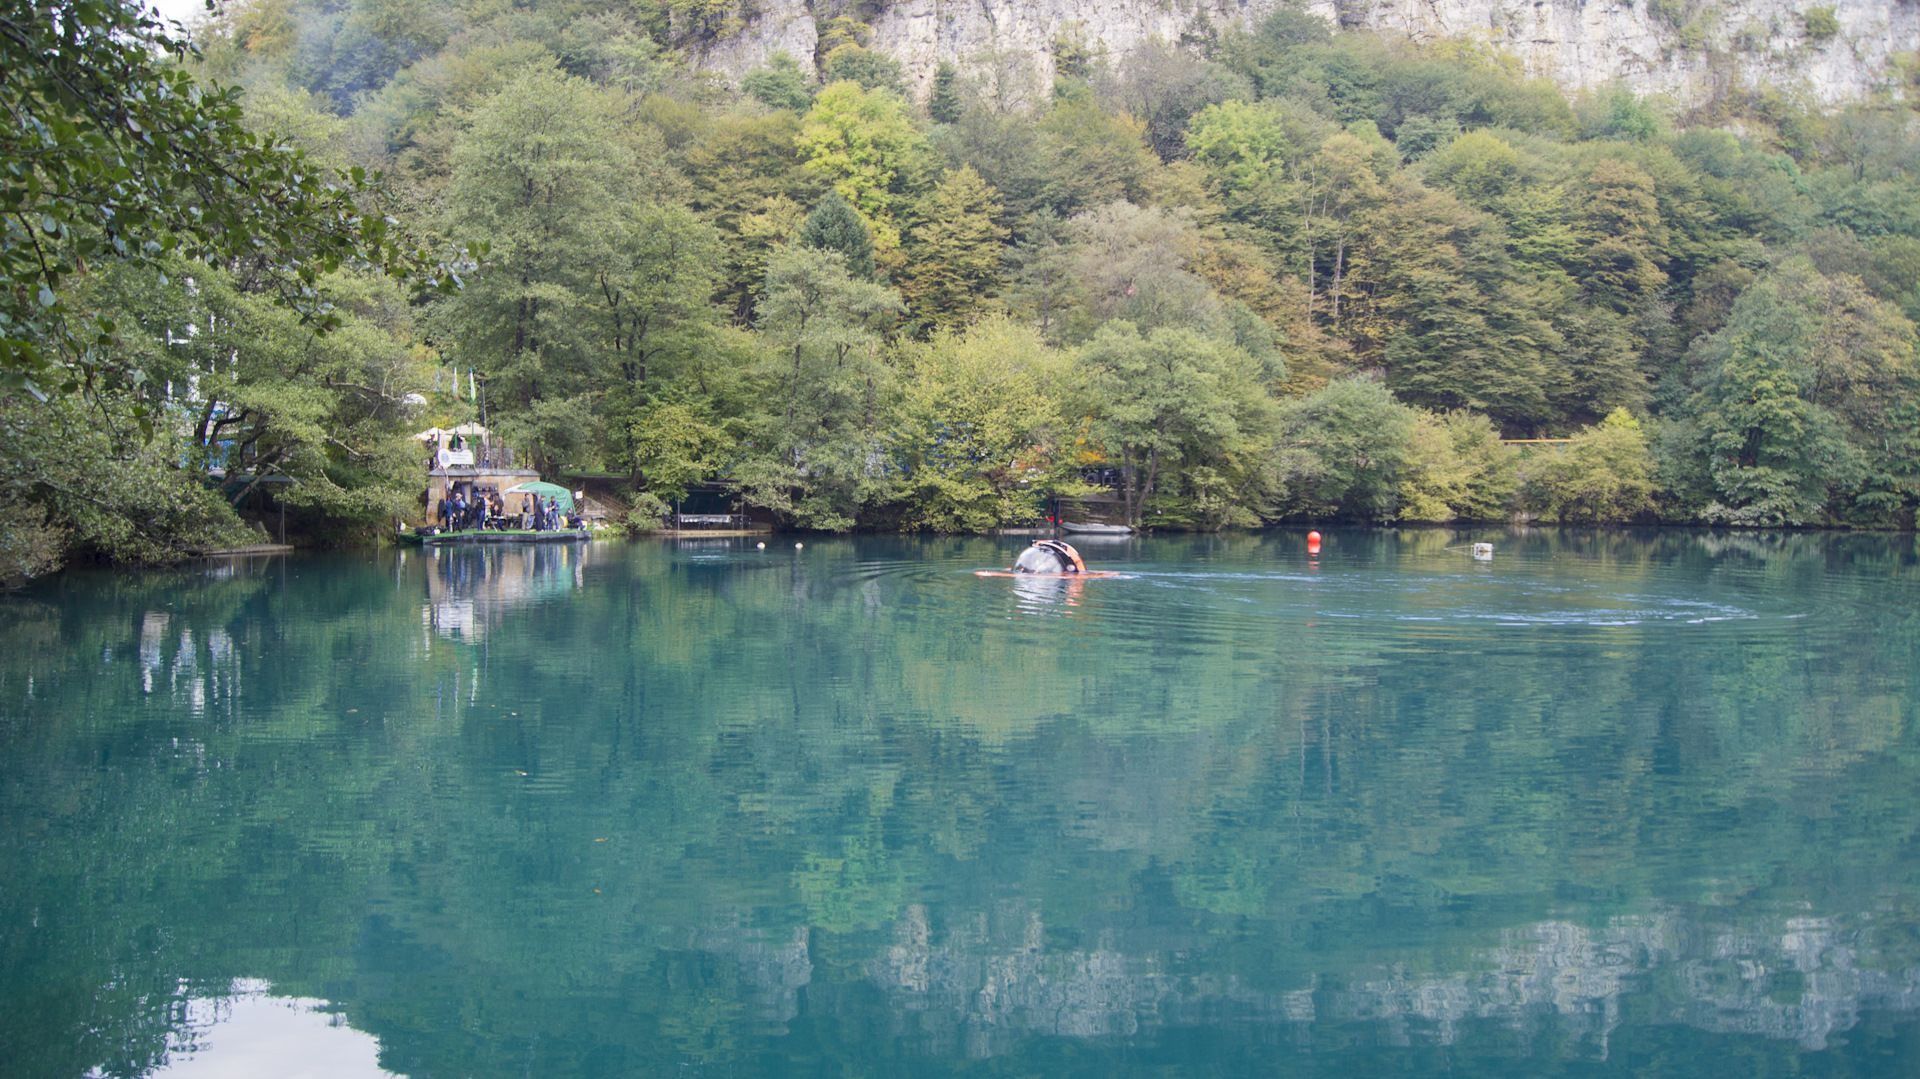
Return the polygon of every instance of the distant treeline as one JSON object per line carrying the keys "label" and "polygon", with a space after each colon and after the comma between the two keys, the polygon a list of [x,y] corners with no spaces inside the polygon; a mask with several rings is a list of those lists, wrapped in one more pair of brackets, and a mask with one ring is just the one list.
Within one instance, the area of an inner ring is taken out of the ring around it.
{"label": "distant treeline", "polygon": [[[1776,95],[1728,93],[1694,116],[1618,89],[1571,98],[1484,44],[1387,40],[1283,8],[1253,32],[1216,31],[1117,58],[1061,47],[1050,87],[998,55],[938,69],[929,99],[915,102],[854,13],[825,17],[817,56],[779,58],[732,86],[683,62],[674,34],[724,32],[724,12],[582,1],[526,8],[428,0],[257,0],[196,28],[195,77],[245,86],[246,123],[291,137],[319,165],[386,171],[396,227],[432,248],[485,244],[484,264],[459,293],[424,301],[346,264],[318,284],[341,327],[317,338],[245,257],[154,268],[112,265],[88,276],[72,302],[112,315],[142,376],[44,406],[11,399],[3,448],[16,468],[50,443],[77,445],[52,481],[16,494],[65,543],[123,558],[159,557],[228,517],[191,479],[210,464],[292,477],[290,500],[346,530],[419,513],[420,461],[409,431],[481,418],[547,473],[573,468],[631,475],[636,522],[708,482],[796,527],[972,530],[1033,520],[1051,494],[1085,494],[1088,468],[1111,469],[1124,515],[1159,526],[1210,529],[1292,519],[1634,521],[1910,527],[1919,490],[1920,127],[1898,93],[1823,115]],[[141,490],[176,489],[184,510],[120,524],[110,490],[69,498],[95,454],[129,456],[113,425],[83,420],[139,407],[168,418],[131,456],[148,463]],[[449,366],[476,374],[482,402],[434,377]],[[1920,63],[1900,64],[1889,82],[1920,89]],[[1502,439],[1570,439],[1517,449]]]}

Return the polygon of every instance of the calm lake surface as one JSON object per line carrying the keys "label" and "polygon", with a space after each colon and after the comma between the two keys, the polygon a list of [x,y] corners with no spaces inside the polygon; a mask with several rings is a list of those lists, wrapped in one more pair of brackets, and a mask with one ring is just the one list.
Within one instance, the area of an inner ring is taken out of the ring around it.
{"label": "calm lake surface", "polygon": [[[1920,1075],[1920,730],[1920,561],[1913,536],[1331,531],[1316,563],[1298,533],[1086,543],[1087,562],[1122,578],[1073,582],[975,577],[1011,561],[1024,539],[720,540],[287,557],[145,574],[78,572],[0,604],[0,1067],[10,1077],[254,1074],[430,1077],[1512,1075]],[[1491,539],[1490,563],[1448,547]]]}

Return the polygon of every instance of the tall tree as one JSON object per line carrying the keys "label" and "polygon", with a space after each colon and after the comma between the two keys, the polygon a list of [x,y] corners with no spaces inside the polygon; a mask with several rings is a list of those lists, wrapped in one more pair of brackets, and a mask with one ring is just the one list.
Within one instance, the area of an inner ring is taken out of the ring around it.
{"label": "tall tree", "polygon": [[1049,179],[1043,134],[1025,113],[997,111],[983,106],[968,108],[952,123],[937,125],[930,135],[930,144],[944,160],[947,170],[971,166],[998,194],[1011,221],[1019,219],[1041,207],[1043,190]]}
{"label": "tall tree", "polygon": [[602,328],[605,360],[596,366],[599,395],[592,404],[610,443],[609,463],[628,456],[633,416],[650,403],[656,392],[711,345],[719,313],[711,299],[716,287],[719,242],[716,230],[681,207],[642,203],[634,207],[605,263],[595,268],[595,313]]}
{"label": "tall tree", "polygon": [[937,531],[974,531],[1035,518],[1041,492],[1058,487],[1077,463],[1073,441],[1079,418],[1069,412],[1075,398],[1072,356],[1049,347],[1036,329],[1000,316],[992,316],[962,328],[942,328],[929,341],[905,347],[901,371],[901,400],[891,442],[904,470],[899,496],[905,504],[903,525]]}
{"label": "tall tree", "polygon": [[897,251],[900,240],[894,212],[920,184],[925,167],[926,143],[899,97],[887,91],[865,89],[853,82],[842,80],[822,89],[805,119],[796,143],[807,169],[832,185],[873,227],[878,247],[884,252]]}
{"label": "tall tree", "polygon": [[1099,97],[1115,112],[1128,114],[1143,120],[1150,145],[1162,160],[1172,161],[1184,150],[1183,136],[1193,115],[1212,104],[1253,96],[1245,80],[1224,66],[1207,61],[1190,51],[1151,40],[1132,51],[1120,65],[1103,72],[1098,82]]}
{"label": "tall tree", "polygon": [[1310,161],[1306,182],[1300,189],[1303,214],[1302,234],[1306,241],[1310,309],[1323,271],[1326,276],[1327,320],[1336,333],[1342,330],[1342,302],[1348,290],[1348,256],[1357,236],[1364,236],[1369,214],[1387,201],[1388,193],[1376,168],[1380,161],[1379,148],[1343,131],[1326,140]]}
{"label": "tall tree", "polygon": [[802,168],[802,159],[796,143],[801,119],[785,110],[763,117],[722,117],[703,138],[686,150],[683,164],[692,188],[691,207],[706,216],[720,231],[724,247],[720,299],[737,323],[748,323],[766,275],[766,261],[773,249],[785,243],[827,186],[821,177]]}
{"label": "tall tree", "polygon": [[1598,303],[1627,314],[1651,298],[1668,279],[1656,262],[1666,238],[1652,177],[1632,162],[1603,157],[1587,171],[1573,191],[1577,213],[1576,233],[1583,246],[1575,271],[1589,295]]}
{"label": "tall tree", "polygon": [[855,83],[867,90],[883,90],[897,94],[901,92],[902,69],[900,63],[884,54],[849,42],[834,48],[825,58],[822,64],[822,71],[829,82],[846,81]]}
{"label": "tall tree", "polygon": [[470,135],[458,146],[445,226],[453,235],[490,238],[494,257],[487,273],[444,310],[457,361],[484,370],[499,405],[510,404],[501,426],[534,454],[535,465],[545,471],[591,444],[585,420],[587,402],[614,351],[601,310],[609,294],[603,287],[630,271],[636,251],[622,246],[642,242],[631,216],[641,196],[632,150],[619,135],[624,102],[609,92],[552,71],[534,71],[515,81],[476,113]]}
{"label": "tall tree", "polygon": [[882,337],[905,309],[893,290],[852,278],[838,253],[791,244],[772,258],[758,319],[768,354],[761,376],[761,411],[754,423],[754,454],[734,470],[739,491],[751,503],[771,510],[804,527],[843,530],[851,526],[862,509],[883,498],[890,480],[881,450],[887,373],[879,355]]}
{"label": "tall tree", "polygon": [[1062,221],[1049,210],[1041,210],[1023,221],[1023,237],[1006,252],[1008,291],[1006,299],[1009,310],[1026,319],[1048,340],[1057,340],[1067,317],[1079,302],[1078,286],[1073,272],[1077,261],[1069,223]]}
{"label": "tall tree", "polygon": [[1144,329],[1181,325],[1210,325],[1220,306],[1205,282],[1185,267],[1199,251],[1200,241],[1190,213],[1183,210],[1171,211],[1119,201],[1081,213],[1072,221],[1077,250],[1076,276],[1091,316],[1097,319],[1123,318]]}
{"label": "tall tree", "polygon": [[1400,475],[1406,464],[1415,411],[1395,401],[1382,384],[1366,378],[1340,379],[1309,395],[1288,400],[1279,407],[1273,462],[1283,488],[1274,508],[1279,515],[1315,518],[1343,516],[1370,521],[1388,521],[1398,512]]}
{"label": "tall tree", "polygon": [[1398,198],[1378,209],[1357,247],[1349,275],[1348,329],[1365,355],[1377,347],[1388,373],[1388,385],[1411,403],[1438,410],[1467,409],[1490,414],[1503,425],[1537,424],[1552,419],[1552,403],[1563,373],[1555,362],[1563,342],[1551,324],[1538,315],[1542,304],[1538,289],[1513,275],[1492,223],[1444,193],[1412,187],[1397,190]]}
{"label": "tall tree", "polygon": [[1180,464],[1233,468],[1244,473],[1237,486],[1244,491],[1257,481],[1257,449],[1264,444],[1271,405],[1263,387],[1271,383],[1256,360],[1230,341],[1188,328],[1160,327],[1143,336],[1131,323],[1117,321],[1106,323],[1080,351],[1077,359],[1085,374],[1093,433],[1121,474],[1122,509],[1129,524],[1140,524],[1148,502]]}
{"label": "tall tree", "polygon": [[830,190],[806,218],[795,237],[795,242],[802,246],[839,253],[849,273],[858,279],[867,280],[873,278],[874,264],[872,234],[865,220],[835,191]]}
{"label": "tall tree", "polygon": [[1913,371],[1912,325],[1891,333],[1873,332],[1858,310],[1831,309],[1826,302],[1824,280],[1808,262],[1794,259],[1741,294],[1724,328],[1694,345],[1705,382],[1691,404],[1704,441],[1714,499],[1701,511],[1708,520],[1761,525],[1801,524],[1820,520],[1834,496],[1848,493],[1866,477],[1867,457],[1858,435],[1862,421],[1877,427],[1884,422],[1873,415],[1895,401],[1853,398],[1852,379],[1876,367],[1892,380],[1910,382]]}
{"label": "tall tree", "polygon": [[932,90],[928,102],[928,115],[935,123],[950,124],[960,120],[964,111],[964,103],[959,91],[957,71],[950,62],[941,61],[936,68]]}
{"label": "tall tree", "polygon": [[908,242],[909,265],[902,278],[902,291],[908,300],[914,323],[921,327],[958,325],[981,308],[998,291],[1002,245],[1010,233],[994,221],[1001,209],[994,193],[969,166],[948,173],[924,200],[917,214],[922,223],[915,228]]}
{"label": "tall tree", "polygon": [[1048,178],[1041,198],[1056,212],[1066,216],[1120,200],[1145,201],[1150,179],[1160,164],[1146,144],[1144,124],[1127,116],[1112,116],[1102,111],[1084,89],[1056,101],[1039,126],[1044,139]]}

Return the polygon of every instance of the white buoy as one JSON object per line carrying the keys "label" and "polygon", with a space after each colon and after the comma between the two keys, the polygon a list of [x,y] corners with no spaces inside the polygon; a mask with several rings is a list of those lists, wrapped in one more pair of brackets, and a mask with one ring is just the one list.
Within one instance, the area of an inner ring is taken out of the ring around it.
{"label": "white buoy", "polygon": [[766,544],[764,542],[760,542],[756,545],[758,549],[763,550],[766,548]]}
{"label": "white buoy", "polygon": [[1489,543],[1474,543],[1471,547],[1471,555],[1475,560],[1490,561],[1493,557],[1493,545]]}
{"label": "white buoy", "polygon": [[803,548],[803,543],[797,542],[794,544],[796,550]]}

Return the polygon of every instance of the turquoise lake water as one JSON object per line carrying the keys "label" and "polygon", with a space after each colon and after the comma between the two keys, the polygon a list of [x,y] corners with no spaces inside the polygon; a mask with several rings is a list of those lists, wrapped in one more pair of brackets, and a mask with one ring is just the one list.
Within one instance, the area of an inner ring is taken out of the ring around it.
{"label": "turquoise lake water", "polygon": [[[289,1053],[315,1075],[585,1079],[636,1076],[1914,1076],[1920,1072],[1920,716],[1920,559],[1914,537],[1703,532],[1331,531],[1316,561],[1298,533],[1084,542],[1088,564],[1121,576],[1077,582],[976,577],[1011,562],[1023,539],[739,539],[295,556],[143,574],[75,571],[0,606],[0,1075],[25,1078],[207,1075]],[[1491,562],[1448,547],[1493,541]]]}

